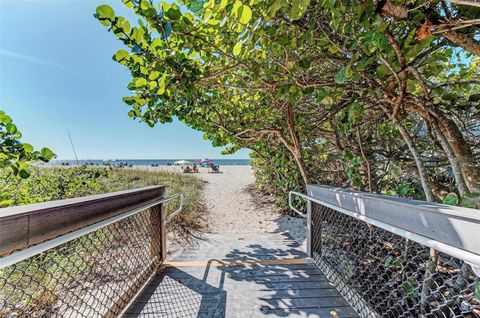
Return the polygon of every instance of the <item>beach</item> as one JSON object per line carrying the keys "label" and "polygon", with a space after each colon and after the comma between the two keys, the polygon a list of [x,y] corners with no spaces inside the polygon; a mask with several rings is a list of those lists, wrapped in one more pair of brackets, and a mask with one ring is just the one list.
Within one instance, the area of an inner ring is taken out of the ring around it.
{"label": "beach", "polygon": [[[247,165],[220,166],[221,173],[209,173],[209,169],[201,167],[198,173],[190,174],[205,181],[203,196],[207,210],[207,223],[206,232],[228,234],[270,233],[281,232],[287,232],[301,244],[305,245],[306,229],[305,219],[288,215],[274,204],[274,198],[260,193],[253,189],[255,178],[251,167]],[[173,172],[182,173],[181,167],[177,166],[140,167],[136,166],[130,169],[163,170]]]}

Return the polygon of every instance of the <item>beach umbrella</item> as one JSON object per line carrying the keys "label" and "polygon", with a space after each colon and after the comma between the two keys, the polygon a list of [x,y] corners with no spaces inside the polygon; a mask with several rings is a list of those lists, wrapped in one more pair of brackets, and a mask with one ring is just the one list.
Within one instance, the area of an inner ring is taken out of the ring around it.
{"label": "beach umbrella", "polygon": [[207,163],[213,161],[207,158],[203,158],[205,159],[200,160],[200,163]]}
{"label": "beach umbrella", "polygon": [[184,160],[180,160],[175,162],[174,161],[174,165],[192,165],[194,164],[190,161]]}

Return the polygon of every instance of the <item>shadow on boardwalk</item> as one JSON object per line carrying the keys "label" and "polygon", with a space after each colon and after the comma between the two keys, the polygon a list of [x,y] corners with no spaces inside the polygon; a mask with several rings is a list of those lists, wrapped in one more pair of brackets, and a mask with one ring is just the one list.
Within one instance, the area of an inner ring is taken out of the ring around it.
{"label": "shadow on boardwalk", "polygon": [[[351,317],[356,315],[315,265],[304,260],[306,256],[297,243],[287,234],[269,234],[244,236],[236,234],[232,235],[208,234],[194,246],[186,249],[171,263],[175,267],[168,267],[158,276],[154,278],[130,308],[125,317],[283,317]],[[244,262],[242,266],[231,262]]]}
{"label": "shadow on boardwalk", "polygon": [[215,287],[206,283],[210,267],[208,264],[204,269],[204,275],[200,279],[189,274],[177,268],[170,268],[166,271],[159,274],[151,280],[138,296],[135,301],[127,310],[123,317],[200,317],[204,318],[211,317],[211,313],[224,313],[225,311],[227,292],[223,290],[223,286],[224,276],[223,276],[219,287]]}

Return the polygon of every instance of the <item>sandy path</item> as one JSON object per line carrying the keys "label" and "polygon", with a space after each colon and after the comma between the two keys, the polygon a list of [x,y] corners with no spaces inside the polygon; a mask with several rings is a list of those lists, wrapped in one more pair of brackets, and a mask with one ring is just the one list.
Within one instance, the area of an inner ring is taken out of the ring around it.
{"label": "sandy path", "polygon": [[256,202],[248,189],[254,182],[254,176],[252,170],[249,166],[221,166],[222,174],[202,173],[197,175],[207,182],[204,191],[204,198],[209,212],[208,217],[209,230],[214,233],[258,233],[275,232],[288,230],[293,232],[297,232],[304,228],[300,219],[280,215],[278,210],[272,203]]}
{"label": "sandy path", "polygon": [[[208,210],[207,218],[208,222],[208,232],[217,233],[241,233],[245,234],[252,233],[262,233],[287,232],[296,240],[301,244],[305,244],[306,225],[304,219],[281,215],[275,205],[267,200],[260,200],[254,198],[248,188],[255,182],[253,172],[250,166],[220,166],[221,174],[208,173],[208,169],[204,168],[200,168],[200,174],[191,174],[205,181],[204,196],[204,200]],[[148,169],[159,169],[179,172],[181,167],[165,166],[162,166]]]}

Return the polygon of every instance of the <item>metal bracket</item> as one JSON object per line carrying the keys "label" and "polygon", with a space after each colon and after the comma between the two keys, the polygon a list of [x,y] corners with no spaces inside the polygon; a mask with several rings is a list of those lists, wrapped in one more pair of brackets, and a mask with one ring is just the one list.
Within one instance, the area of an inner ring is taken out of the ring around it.
{"label": "metal bracket", "polygon": [[164,222],[164,224],[170,223],[172,219],[179,213],[183,210],[184,201],[184,197],[183,193],[180,192],[166,198],[164,202],[168,202],[172,200],[177,197],[180,197],[180,204],[179,208],[169,215]]}
{"label": "metal bracket", "polygon": [[291,209],[302,217],[305,218],[307,218],[307,213],[302,212],[297,209],[293,206],[293,201],[292,199],[293,195],[299,196],[306,199],[308,203],[309,199],[310,201],[309,197],[304,194],[298,192],[292,191],[290,191],[289,194],[289,201],[288,199],[289,206]]}

